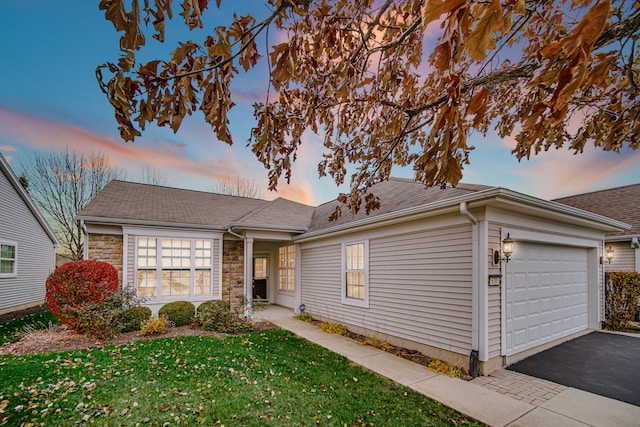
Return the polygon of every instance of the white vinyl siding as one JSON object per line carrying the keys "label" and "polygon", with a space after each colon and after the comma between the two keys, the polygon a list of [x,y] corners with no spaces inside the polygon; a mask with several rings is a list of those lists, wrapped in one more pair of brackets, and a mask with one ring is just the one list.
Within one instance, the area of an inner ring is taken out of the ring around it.
{"label": "white vinyl siding", "polygon": [[[636,251],[631,246],[630,241],[626,241],[622,242],[606,242],[603,260],[605,267],[605,271],[614,271],[618,272],[631,271],[635,271],[636,266],[635,255]],[[614,256],[611,263],[608,262],[606,258],[606,250],[610,245],[614,252]]]}
{"label": "white vinyl siding", "polygon": [[[501,286],[488,286],[488,337],[489,343],[488,354],[489,358],[499,356],[501,352],[501,333],[502,305],[501,300],[504,277],[501,277]],[[501,247],[500,228],[496,223],[490,223],[488,230],[488,257],[487,261],[489,265],[488,271],[490,275],[497,275],[502,274],[501,268],[501,264],[493,265],[493,252]]]}
{"label": "white vinyl siding", "polygon": [[372,330],[467,355],[471,349],[472,257],[472,231],[470,224],[369,239],[369,309],[341,305],[341,256],[342,244],[334,244],[322,247],[302,248],[302,277],[301,302],[305,304],[308,312]]}
{"label": "white vinyl siding", "polygon": [[16,274],[0,277],[0,311],[6,310],[20,306],[40,303],[45,300],[45,281],[49,274],[53,271],[55,263],[55,248],[53,242],[24,200],[16,190],[7,176],[0,169],[0,219],[0,241],[15,244],[17,248],[16,259]]}

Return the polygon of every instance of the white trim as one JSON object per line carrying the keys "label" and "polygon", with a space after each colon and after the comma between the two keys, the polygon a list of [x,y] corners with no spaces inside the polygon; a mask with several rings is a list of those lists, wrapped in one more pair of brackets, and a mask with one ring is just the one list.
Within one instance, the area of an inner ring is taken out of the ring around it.
{"label": "white trim", "polygon": [[223,240],[222,238],[217,241],[219,241],[219,245],[218,268],[218,284],[219,282],[218,289],[218,294],[220,299],[223,299],[223,259],[224,255],[223,248]]}
{"label": "white trim", "polygon": [[[369,308],[369,239],[365,239],[363,240],[352,241],[346,242],[342,242],[341,249],[341,304],[348,305],[364,308]],[[364,296],[363,300],[351,298],[346,297],[346,247],[352,245],[356,245],[359,244],[364,244]]]}
{"label": "white trim", "polygon": [[477,225],[473,224],[473,236],[474,242],[473,251],[475,252],[473,258],[473,283],[477,288],[478,294],[477,298],[478,310],[478,342],[479,360],[485,362],[489,360],[489,290],[488,283],[489,269],[487,257],[488,241],[488,221],[484,220],[480,220]]}
{"label": "white trim", "polygon": [[552,245],[569,246],[588,248],[598,248],[600,240],[573,237],[564,235],[553,234],[542,231],[532,231],[514,227],[503,227],[501,230],[501,243],[508,233],[515,242],[515,249],[516,251],[518,242],[531,242],[548,244]]}
{"label": "white trim", "polygon": [[123,234],[132,234],[136,236],[148,237],[165,238],[203,239],[222,239],[224,233],[220,232],[176,229],[155,228],[139,227],[131,227],[123,226]]}
{"label": "white trim", "polygon": [[[215,258],[215,238],[199,236],[198,237],[178,235],[173,236],[143,235],[134,235],[135,239],[134,244],[134,278],[133,283],[136,294],[138,289],[138,252],[139,238],[154,238],[156,241],[156,296],[152,297],[144,297],[148,302],[153,303],[163,302],[173,300],[186,299],[191,300],[195,298],[206,299],[214,297],[215,291],[213,282],[214,278],[213,274]],[[189,240],[190,244],[190,265],[189,269],[190,273],[189,295],[174,295],[162,296],[162,243],[163,239],[174,239]],[[200,269],[198,269],[195,262],[196,240],[211,240],[211,252],[210,256],[211,264],[209,268],[211,272],[210,277],[210,293],[206,294],[195,294],[196,271]],[[220,271],[218,276],[219,280],[218,290],[220,299],[222,297],[222,251],[218,259]],[[219,246],[221,251],[221,238],[219,239]]]}
{"label": "white trim", "polygon": [[18,248],[18,243],[14,241],[6,240],[2,239],[4,240],[0,240],[0,244],[3,244],[8,246],[12,246],[14,249],[13,268],[13,272],[9,273],[0,273],[0,278],[13,278],[17,277],[18,273],[18,257],[19,253]]}
{"label": "white trim", "polygon": [[[128,246],[129,234],[123,234],[123,239],[122,258],[123,256],[122,263],[123,264],[122,271],[122,288],[129,287],[129,285],[127,281],[128,277]],[[84,247],[88,249],[88,244]]]}

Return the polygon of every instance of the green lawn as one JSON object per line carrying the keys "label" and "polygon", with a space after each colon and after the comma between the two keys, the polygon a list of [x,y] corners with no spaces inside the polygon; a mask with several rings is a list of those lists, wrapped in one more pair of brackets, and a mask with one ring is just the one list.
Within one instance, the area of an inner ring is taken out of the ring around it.
{"label": "green lawn", "polygon": [[51,324],[59,323],[57,317],[48,311],[44,311],[38,313],[27,315],[23,317],[0,323],[0,346],[6,343],[15,341],[16,340],[26,333],[39,329],[47,328]]}
{"label": "green lawn", "polygon": [[17,356],[0,356],[0,425],[143,425],[312,426],[436,426],[469,424],[460,414],[423,396],[352,364],[345,358],[283,330],[269,330],[239,336],[221,337],[211,336],[167,338],[72,352]]}

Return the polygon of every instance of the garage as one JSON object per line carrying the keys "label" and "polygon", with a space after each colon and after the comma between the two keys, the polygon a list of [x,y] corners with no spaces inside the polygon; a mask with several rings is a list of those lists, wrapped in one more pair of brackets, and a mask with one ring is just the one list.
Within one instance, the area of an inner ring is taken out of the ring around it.
{"label": "garage", "polygon": [[588,329],[588,312],[589,308],[588,293],[588,249],[578,247],[521,242],[513,254],[511,261],[505,264],[506,274],[506,355],[512,355],[583,330]]}

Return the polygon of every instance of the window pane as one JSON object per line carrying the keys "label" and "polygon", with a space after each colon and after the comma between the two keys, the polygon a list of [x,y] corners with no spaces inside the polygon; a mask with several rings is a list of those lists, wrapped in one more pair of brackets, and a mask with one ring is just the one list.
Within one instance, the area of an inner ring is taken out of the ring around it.
{"label": "window pane", "polygon": [[11,245],[2,244],[0,248],[0,258],[7,259],[15,259],[15,246]]}
{"label": "window pane", "polygon": [[162,264],[163,268],[190,268],[190,247],[191,243],[190,240],[172,239],[162,239]]}
{"label": "window pane", "polygon": [[350,272],[346,274],[347,284],[347,297],[351,298],[364,300],[364,272]]}
{"label": "window pane", "polygon": [[157,279],[156,270],[138,270],[137,275],[137,285],[138,283],[137,293],[139,297],[155,297],[157,293]]}
{"label": "window pane", "polygon": [[197,270],[195,278],[195,287],[194,291],[196,295],[207,295],[211,294],[211,270]]}
{"label": "window pane", "polygon": [[162,270],[162,296],[176,296],[189,295],[190,279],[190,270]]}
{"label": "window pane", "polygon": [[0,260],[0,273],[9,273],[9,274],[14,272],[13,268],[14,266],[14,261],[8,260]]}

